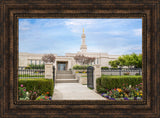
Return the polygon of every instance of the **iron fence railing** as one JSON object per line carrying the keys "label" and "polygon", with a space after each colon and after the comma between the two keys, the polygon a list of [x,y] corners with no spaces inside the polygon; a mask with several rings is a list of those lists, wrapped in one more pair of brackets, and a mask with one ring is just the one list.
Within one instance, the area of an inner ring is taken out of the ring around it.
{"label": "iron fence railing", "polygon": [[142,69],[140,68],[107,68],[109,69],[105,68],[106,69],[102,68],[101,70],[102,74],[107,75],[142,75]]}
{"label": "iron fence railing", "polygon": [[45,76],[45,69],[41,67],[33,68],[34,69],[31,68],[19,66],[18,69],[18,77],[19,79],[24,78],[44,78]]}

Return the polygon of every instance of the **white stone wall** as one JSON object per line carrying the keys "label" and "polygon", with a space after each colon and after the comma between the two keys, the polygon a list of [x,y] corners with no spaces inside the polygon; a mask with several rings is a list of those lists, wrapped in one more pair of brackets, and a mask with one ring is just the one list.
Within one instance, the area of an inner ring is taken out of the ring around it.
{"label": "white stone wall", "polygon": [[[87,52],[81,53],[83,52],[79,52],[75,53],[66,53],[66,55],[64,56],[58,56],[55,54],[56,56],[55,63],[52,64],[56,67],[54,68],[57,68],[57,62],[61,62],[59,61],[65,62],[63,61],[68,62],[67,70],[72,69],[72,68],[76,63],[74,59],[74,56],[77,54],[84,54],[85,56],[94,57],[96,58],[95,62],[92,63],[92,65],[98,64],[102,66],[106,66],[110,67],[108,62],[112,60],[118,59],[117,58],[121,55],[109,55],[106,53],[101,53]],[[26,53],[19,53],[19,66],[26,66],[30,64],[31,64],[31,59],[32,61],[32,62],[34,65],[36,60],[38,66],[40,60],[41,65],[42,63],[43,65],[43,61],[41,61],[41,59],[44,54],[40,54]]]}

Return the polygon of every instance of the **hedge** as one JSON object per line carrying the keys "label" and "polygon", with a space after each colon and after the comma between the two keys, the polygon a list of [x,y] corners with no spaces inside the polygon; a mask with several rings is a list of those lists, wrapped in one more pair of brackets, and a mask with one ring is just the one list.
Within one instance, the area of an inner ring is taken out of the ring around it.
{"label": "hedge", "polygon": [[101,69],[109,69],[109,67],[105,66],[106,67],[101,67]]}
{"label": "hedge", "polygon": [[106,89],[110,89],[109,90],[116,88],[122,88],[124,83],[125,84],[131,85],[135,87],[135,85],[142,83],[142,76],[103,76],[99,78],[97,78],[96,82],[97,92],[101,93],[106,92]]}
{"label": "hedge", "polygon": [[38,65],[32,64],[28,65],[25,69],[45,69],[45,65],[43,64]]}
{"label": "hedge", "polygon": [[49,92],[49,96],[52,96],[54,87],[53,80],[54,79],[47,79],[41,78],[39,79],[36,78],[32,79],[20,79],[19,78],[18,83],[19,88],[21,84],[25,85],[23,86],[26,87],[26,91],[31,91],[29,90],[34,91],[36,91],[36,93],[39,89],[39,91],[38,95],[45,94],[47,92]]}

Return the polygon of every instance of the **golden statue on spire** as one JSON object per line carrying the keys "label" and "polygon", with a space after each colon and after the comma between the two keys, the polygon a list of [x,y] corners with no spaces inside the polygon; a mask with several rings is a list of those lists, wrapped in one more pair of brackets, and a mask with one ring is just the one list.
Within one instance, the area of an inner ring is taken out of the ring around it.
{"label": "golden statue on spire", "polygon": [[83,34],[84,32],[84,27],[83,29]]}

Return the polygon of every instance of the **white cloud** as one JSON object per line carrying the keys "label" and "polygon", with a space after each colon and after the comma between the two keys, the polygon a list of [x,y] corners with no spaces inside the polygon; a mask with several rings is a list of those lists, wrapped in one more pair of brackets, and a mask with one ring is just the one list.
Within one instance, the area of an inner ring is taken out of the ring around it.
{"label": "white cloud", "polygon": [[134,29],[133,31],[136,36],[142,36],[142,28],[138,28],[140,29]]}
{"label": "white cloud", "polygon": [[[126,20],[122,19],[120,20],[110,19],[105,20],[99,19],[66,19],[54,20],[56,19],[49,20],[45,19],[29,20],[25,19],[25,20],[20,21],[20,30],[24,31],[20,33],[20,37],[21,43],[21,47],[26,47],[25,50],[32,51],[40,53],[45,53],[45,52],[49,53],[51,52],[56,53],[59,55],[64,55],[65,52],[75,52],[79,51],[81,43],[80,44],[81,38],[81,37],[83,26],[86,34],[86,43],[88,46],[88,51],[95,52],[105,52],[111,54],[123,54],[133,52],[141,52],[141,47],[135,46],[136,42],[135,41],[132,37],[133,36],[142,34],[142,29],[138,29],[138,27],[133,29],[130,25],[131,24],[130,20]],[[31,46],[30,42],[37,45],[37,48],[35,45]],[[22,44],[27,44],[27,46],[23,45]],[[55,46],[55,49],[51,48]],[[129,40],[129,39],[133,39],[134,40]],[[28,30],[30,31],[25,31]],[[61,48],[58,47],[60,46]],[[127,46],[129,47],[124,47]]]}
{"label": "white cloud", "polygon": [[77,33],[82,33],[82,29],[83,27],[86,28],[90,26],[93,26],[95,23],[96,22],[92,19],[68,19],[70,20],[66,20],[65,23],[65,24],[72,32]]}
{"label": "white cloud", "polygon": [[93,24],[95,21],[91,19],[92,20],[88,19],[70,19],[64,22],[66,23],[64,24],[69,25],[75,26],[88,25]]}

